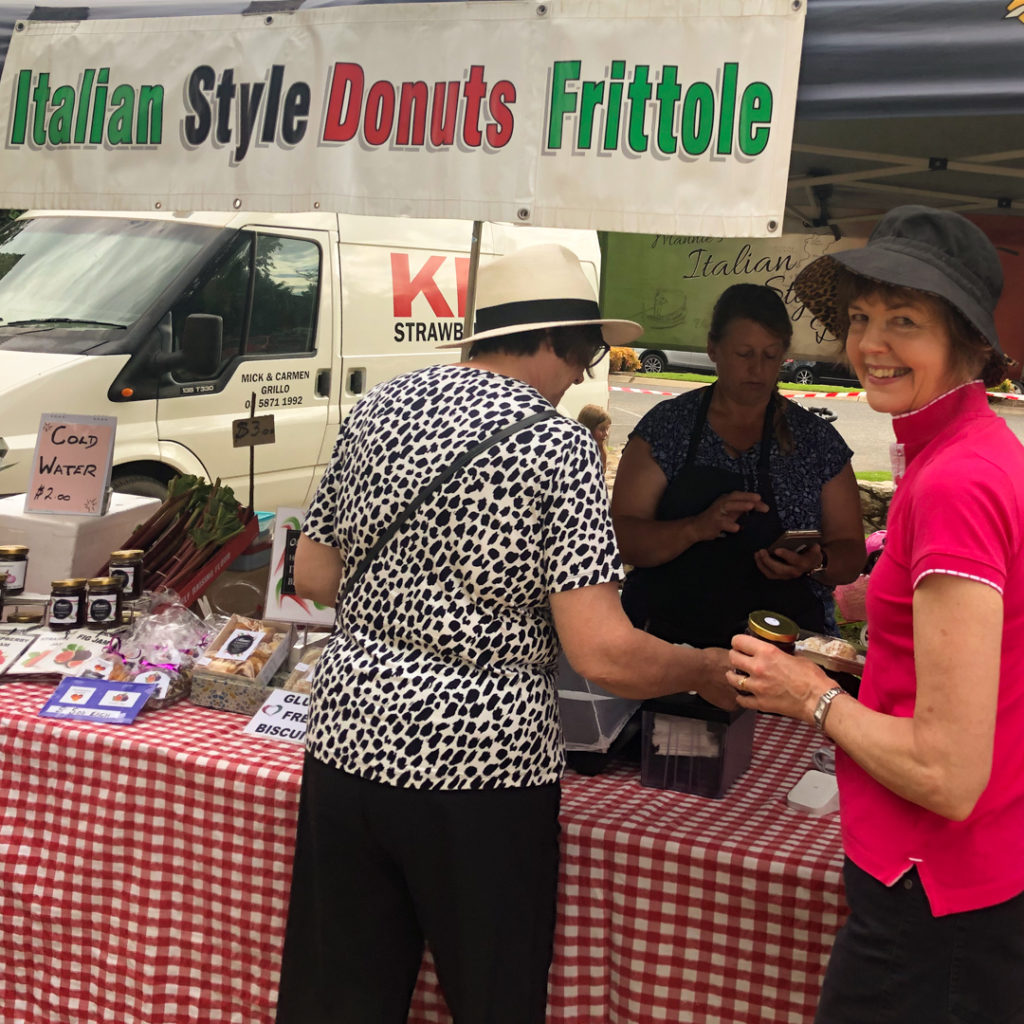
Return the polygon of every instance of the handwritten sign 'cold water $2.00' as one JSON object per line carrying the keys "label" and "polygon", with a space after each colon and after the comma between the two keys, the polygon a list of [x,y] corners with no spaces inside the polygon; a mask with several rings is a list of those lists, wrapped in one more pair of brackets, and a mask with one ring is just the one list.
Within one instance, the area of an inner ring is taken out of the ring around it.
{"label": "handwritten sign 'cold water $2.00'", "polygon": [[44,413],[41,417],[25,505],[25,512],[96,516],[104,514],[110,477],[117,419],[113,417]]}

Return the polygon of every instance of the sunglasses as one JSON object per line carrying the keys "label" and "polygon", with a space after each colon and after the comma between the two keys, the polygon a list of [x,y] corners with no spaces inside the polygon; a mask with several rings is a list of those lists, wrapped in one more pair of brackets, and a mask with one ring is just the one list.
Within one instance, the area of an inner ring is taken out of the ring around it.
{"label": "sunglasses", "polygon": [[604,358],[610,350],[609,343],[601,340],[595,354],[586,365],[585,369],[590,370],[596,367]]}

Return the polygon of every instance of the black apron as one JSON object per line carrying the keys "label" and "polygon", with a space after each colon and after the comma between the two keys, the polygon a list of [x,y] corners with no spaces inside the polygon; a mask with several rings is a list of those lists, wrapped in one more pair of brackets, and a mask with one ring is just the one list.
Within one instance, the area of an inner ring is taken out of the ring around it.
{"label": "black apron", "polygon": [[[758,469],[757,491],[769,508],[768,513],[749,512],[739,518],[740,530],[709,541],[698,542],[671,561],[660,566],[633,569],[623,586],[623,605],[633,624],[663,639],[703,647],[713,646],[728,647],[732,636],[745,630],[748,613],[757,609],[769,609],[787,615],[808,631],[825,631],[824,606],[806,577],[789,580],[769,580],[760,572],[753,558],[755,551],[767,547],[784,531],[775,507],[769,472],[775,401],[774,395],[765,410]],[[750,491],[741,473],[696,464],[696,454],[713,392],[713,384],[703,392],[683,468],[670,480],[656,510],[656,520],[672,520],[697,515],[709,507],[717,498],[732,491]]]}

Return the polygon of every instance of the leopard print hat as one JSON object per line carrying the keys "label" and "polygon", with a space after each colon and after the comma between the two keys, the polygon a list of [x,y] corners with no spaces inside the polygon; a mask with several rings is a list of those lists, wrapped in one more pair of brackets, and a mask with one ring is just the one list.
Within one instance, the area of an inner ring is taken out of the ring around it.
{"label": "leopard print hat", "polygon": [[1002,354],[994,321],[994,311],[1003,287],[1002,268],[995,248],[979,227],[957,213],[916,205],[896,207],[879,220],[865,246],[818,258],[800,272],[794,281],[795,294],[834,337],[841,338],[844,320],[837,302],[837,278],[840,267],[880,283],[910,288],[944,299],[966,318],[998,353]]}

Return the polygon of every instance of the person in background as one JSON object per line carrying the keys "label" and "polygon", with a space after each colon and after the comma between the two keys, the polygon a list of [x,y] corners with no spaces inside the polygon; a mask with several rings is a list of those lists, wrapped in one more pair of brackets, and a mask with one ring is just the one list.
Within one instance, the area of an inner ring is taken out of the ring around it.
{"label": "person in background", "polygon": [[[299,595],[337,604],[336,628],[315,668],[277,1021],[281,1024],[389,1024],[405,1021],[426,940],[448,1005],[460,1024],[543,1024],[554,931],[559,855],[559,783],[564,761],[554,673],[560,643],[575,671],[616,694],[639,697],[693,689],[726,708],[736,704],[725,678],[729,652],[677,648],[631,627],[617,598],[621,570],[598,453],[586,429],[553,408],[615,344],[627,344],[642,332],[638,324],[603,319],[577,257],[563,246],[532,246],[480,267],[476,323],[467,363],[434,365],[374,387],[346,418],[298,540],[294,578]],[[500,430],[538,414],[547,416],[480,451],[423,502],[371,562],[365,556],[444,466]]]}
{"label": "person in background", "polygon": [[[717,383],[658,404],[643,417],[629,438],[618,467],[612,502],[615,529],[623,559],[634,566],[623,589],[623,603],[633,623],[665,639],[707,647],[727,644],[734,633],[744,628],[750,610],[769,609],[792,617],[804,630],[835,632],[831,586],[855,579],[865,562],[859,494],[850,462],[852,453],[834,427],[778,394],[777,377],[792,336],[792,325],[782,299],[768,286],[739,284],[727,288],[716,300],[706,348],[717,369]],[[772,546],[785,529],[819,530],[822,538],[797,552]]]}
{"label": "person in background", "polygon": [[836,745],[849,917],[837,937],[825,978],[816,1020],[820,1024],[1024,1021],[1024,614],[1024,449],[988,404],[984,386],[1001,382],[1006,368],[992,316],[1003,284],[998,254],[980,229],[956,213],[905,205],[881,218],[865,246],[822,258],[800,272],[795,291],[821,323],[846,342],[846,350],[872,408],[893,418],[895,487],[883,549],[868,581],[867,612],[872,631],[858,700],[840,690],[814,665],[744,636],[735,637],[730,681],[743,692],[741,705],[816,723]]}
{"label": "person in background", "polygon": [[602,470],[607,473],[607,442],[611,425],[611,418],[607,410],[598,405],[588,404],[581,409],[576,420],[588,429],[597,443],[601,461]]}

